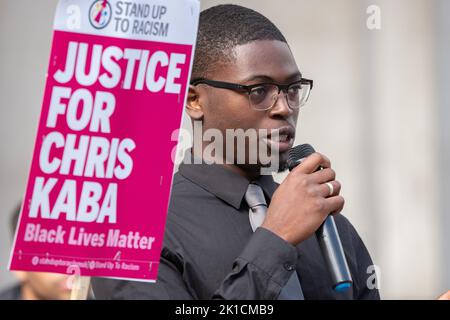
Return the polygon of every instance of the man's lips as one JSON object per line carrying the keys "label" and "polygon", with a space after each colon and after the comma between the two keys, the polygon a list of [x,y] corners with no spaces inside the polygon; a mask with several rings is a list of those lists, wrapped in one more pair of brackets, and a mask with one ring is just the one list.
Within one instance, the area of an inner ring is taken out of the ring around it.
{"label": "man's lips", "polygon": [[270,128],[268,136],[263,138],[271,149],[277,150],[280,152],[285,152],[292,148],[295,137],[295,129],[291,126],[285,126],[273,129]]}

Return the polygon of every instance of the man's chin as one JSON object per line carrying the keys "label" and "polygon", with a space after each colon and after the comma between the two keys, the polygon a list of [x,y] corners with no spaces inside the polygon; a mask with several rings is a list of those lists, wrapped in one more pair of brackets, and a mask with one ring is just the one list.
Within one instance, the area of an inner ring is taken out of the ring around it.
{"label": "man's chin", "polygon": [[287,161],[285,161],[279,164],[277,172],[280,173],[284,172],[284,171],[288,170],[288,166]]}
{"label": "man's chin", "polygon": [[281,153],[277,161],[272,161],[269,163],[260,166],[262,172],[263,170],[266,172],[270,171],[277,173],[281,173],[287,170],[288,170],[288,165],[287,161],[288,157],[288,153],[286,152],[282,154]]}
{"label": "man's chin", "polygon": [[287,151],[285,152],[284,152],[279,155],[279,159],[278,168],[277,172],[283,172],[287,170],[288,170],[288,164],[287,159],[288,161],[289,152]]}

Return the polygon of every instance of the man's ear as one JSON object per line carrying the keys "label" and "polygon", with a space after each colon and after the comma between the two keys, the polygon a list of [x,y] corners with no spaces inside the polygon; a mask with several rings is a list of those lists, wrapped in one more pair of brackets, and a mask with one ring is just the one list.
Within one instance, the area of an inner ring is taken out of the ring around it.
{"label": "man's ear", "polygon": [[200,102],[200,95],[199,90],[196,86],[190,85],[189,87],[187,101],[186,106],[186,110],[188,114],[192,120],[202,120],[204,115],[203,108]]}

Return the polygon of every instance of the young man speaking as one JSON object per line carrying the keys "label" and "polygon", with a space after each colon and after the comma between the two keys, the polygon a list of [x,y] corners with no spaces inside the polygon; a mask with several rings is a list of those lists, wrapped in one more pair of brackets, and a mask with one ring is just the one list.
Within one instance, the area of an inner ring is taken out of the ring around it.
{"label": "young man speaking", "polygon": [[[378,289],[368,287],[369,277],[367,270],[372,261],[362,241],[351,224],[339,213],[344,205],[344,199],[339,195],[340,185],[327,157],[318,153],[312,154],[293,170],[279,187],[273,180],[271,175],[261,175],[262,161],[250,162],[249,151],[256,146],[247,141],[243,147],[248,149],[239,157],[236,149],[230,154],[218,148],[212,160],[207,151],[211,141],[193,141],[202,147],[187,151],[201,164],[182,163],[174,178],[157,283],[146,283],[99,279],[92,280],[96,298],[130,299],[379,299]],[[199,31],[186,111],[193,122],[200,122],[203,131],[216,130],[225,137],[227,129],[266,131],[278,130],[278,138],[269,134],[264,141],[272,148],[272,156],[276,153],[279,171],[285,170],[288,152],[293,144],[300,106],[305,104],[312,87],[312,80],[303,78],[284,36],[267,18],[252,10],[234,5],[220,5],[203,11],[200,16]],[[352,289],[345,293],[335,292],[315,235],[316,231],[330,213],[334,215],[353,280]],[[316,171],[321,165],[324,170]]]}

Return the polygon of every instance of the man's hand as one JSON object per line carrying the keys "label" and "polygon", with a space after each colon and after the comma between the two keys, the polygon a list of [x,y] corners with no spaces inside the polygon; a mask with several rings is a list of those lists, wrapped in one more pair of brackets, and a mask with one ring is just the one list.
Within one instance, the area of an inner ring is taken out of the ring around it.
{"label": "man's hand", "polygon": [[[291,244],[296,245],[311,236],[320,226],[330,213],[338,213],[343,209],[344,203],[344,198],[339,195],[341,187],[339,182],[335,180],[335,173],[328,158],[318,153],[314,153],[308,157],[300,164],[292,170],[274,194],[267,212],[266,219],[261,226],[273,232]],[[325,183],[332,183],[334,191],[332,195],[329,195],[330,189]],[[316,171],[320,166],[324,167],[323,170]]]}
{"label": "man's hand", "polygon": [[445,293],[438,298],[438,300],[450,300],[450,291],[449,291]]}

